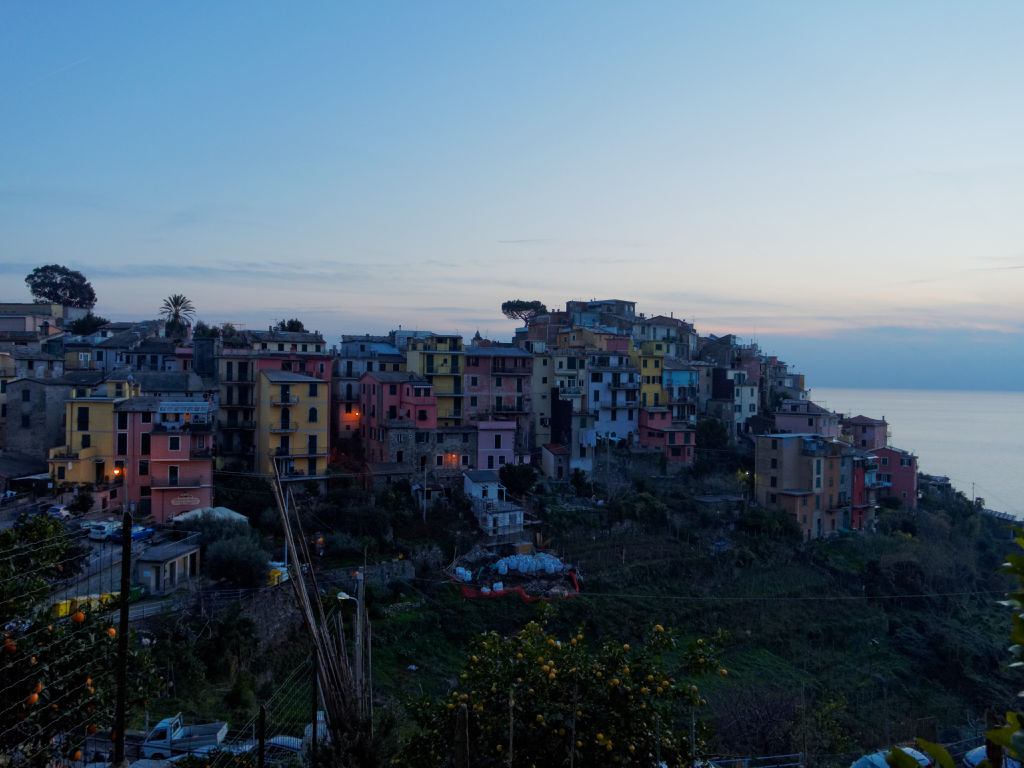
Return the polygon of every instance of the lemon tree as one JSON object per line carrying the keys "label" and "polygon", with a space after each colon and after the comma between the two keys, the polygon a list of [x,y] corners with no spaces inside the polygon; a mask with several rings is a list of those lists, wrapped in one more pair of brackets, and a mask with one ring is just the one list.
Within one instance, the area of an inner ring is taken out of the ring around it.
{"label": "lemon tree", "polygon": [[568,638],[559,638],[538,622],[532,622],[519,632],[505,638],[494,631],[477,638],[456,685],[441,698],[423,698],[411,704],[417,731],[407,739],[394,763],[415,768],[445,766],[618,766],[691,765],[702,756],[709,731],[699,715],[706,702],[696,681],[703,673],[726,674],[716,663],[717,639],[696,638],[682,645],[660,625],[653,625],[643,642],[632,645],[607,641],[592,647],[582,630]]}

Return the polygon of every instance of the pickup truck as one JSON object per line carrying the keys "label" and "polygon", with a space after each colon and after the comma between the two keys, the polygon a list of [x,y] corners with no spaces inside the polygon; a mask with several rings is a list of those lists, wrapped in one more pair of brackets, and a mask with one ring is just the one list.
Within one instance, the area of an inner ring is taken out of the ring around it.
{"label": "pickup truck", "polygon": [[198,725],[183,725],[182,716],[179,712],[174,716],[162,720],[148,732],[139,748],[142,757],[157,759],[169,758],[173,755],[204,752],[222,743],[227,733],[228,725],[225,721]]}

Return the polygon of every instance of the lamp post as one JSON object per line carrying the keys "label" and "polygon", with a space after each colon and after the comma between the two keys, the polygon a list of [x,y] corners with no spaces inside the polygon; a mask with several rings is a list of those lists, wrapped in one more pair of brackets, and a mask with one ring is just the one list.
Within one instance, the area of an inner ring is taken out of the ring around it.
{"label": "lamp post", "polygon": [[[344,591],[337,592],[339,602],[350,600],[356,603],[354,654],[354,675],[360,715],[365,715],[368,709],[372,724],[373,709],[372,698],[372,650],[370,625],[365,616],[365,591],[362,571],[357,571],[355,575],[357,582],[357,596],[353,596]],[[366,661],[364,665],[364,640],[366,652]]]}

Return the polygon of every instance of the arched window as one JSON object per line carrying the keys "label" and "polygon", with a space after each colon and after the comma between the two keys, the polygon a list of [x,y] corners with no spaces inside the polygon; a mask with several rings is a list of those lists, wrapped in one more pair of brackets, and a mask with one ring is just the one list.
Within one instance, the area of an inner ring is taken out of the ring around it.
{"label": "arched window", "polygon": [[318,415],[317,408],[311,406],[308,413],[308,423],[316,423],[318,419]]}

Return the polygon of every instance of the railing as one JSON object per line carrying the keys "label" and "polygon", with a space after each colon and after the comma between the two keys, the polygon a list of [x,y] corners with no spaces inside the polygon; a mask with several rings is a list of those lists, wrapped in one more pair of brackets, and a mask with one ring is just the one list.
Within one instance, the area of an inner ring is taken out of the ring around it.
{"label": "railing", "polygon": [[283,398],[279,396],[275,397],[271,396],[270,402],[272,406],[278,406],[293,405],[298,403],[297,397],[293,397]]}
{"label": "railing", "polygon": [[183,488],[193,488],[202,487],[203,483],[202,478],[198,476],[182,476],[174,477],[170,476],[162,477],[153,476],[151,483],[152,489]]}
{"label": "railing", "polygon": [[272,426],[269,430],[270,433],[282,433],[295,432],[298,427],[297,422],[282,422]]}
{"label": "railing", "polygon": [[230,421],[221,423],[221,429],[255,429],[255,422],[251,420],[242,420],[233,422]]}
{"label": "railing", "polygon": [[190,450],[190,459],[199,459],[212,458],[212,450],[208,447],[203,448],[194,448]]}
{"label": "railing", "polygon": [[559,396],[581,396],[584,392],[584,388],[580,386],[576,386],[572,387],[558,387],[559,391]]}

